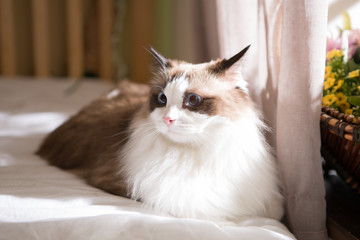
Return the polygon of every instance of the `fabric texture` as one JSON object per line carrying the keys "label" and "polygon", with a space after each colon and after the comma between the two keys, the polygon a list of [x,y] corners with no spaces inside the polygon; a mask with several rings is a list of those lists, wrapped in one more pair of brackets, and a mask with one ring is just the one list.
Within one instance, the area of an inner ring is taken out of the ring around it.
{"label": "fabric texture", "polygon": [[[306,0],[293,1],[287,0],[231,0],[227,1],[215,0],[216,9],[217,27],[219,42],[220,57],[230,57],[251,43],[251,47],[243,64],[244,78],[248,80],[251,95],[258,106],[263,112],[266,122],[273,130],[269,140],[276,150],[277,157],[284,183],[284,192],[286,199],[286,212],[285,221],[298,239],[327,239],[325,223],[325,192],[321,166],[319,121],[320,115],[326,40],[328,1]],[[206,26],[212,30],[215,26]]]}

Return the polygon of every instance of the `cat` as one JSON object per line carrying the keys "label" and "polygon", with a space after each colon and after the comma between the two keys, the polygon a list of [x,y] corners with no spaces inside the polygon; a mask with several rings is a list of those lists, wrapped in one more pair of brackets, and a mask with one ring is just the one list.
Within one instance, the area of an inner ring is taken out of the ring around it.
{"label": "cat", "polygon": [[36,153],[53,165],[66,169],[82,169],[85,173],[84,177],[89,184],[114,194],[134,199],[154,208],[178,217],[205,219],[220,222],[236,222],[248,217],[265,217],[280,220],[283,215],[283,197],[275,159],[270,148],[265,139],[264,133],[267,129],[249,96],[246,82],[241,75],[242,60],[250,45],[229,59],[220,59],[200,64],[194,64],[166,58],[149,46],[149,51],[155,60],[154,76],[149,86],[126,82],[121,83],[118,87],[86,106],[46,137]]}

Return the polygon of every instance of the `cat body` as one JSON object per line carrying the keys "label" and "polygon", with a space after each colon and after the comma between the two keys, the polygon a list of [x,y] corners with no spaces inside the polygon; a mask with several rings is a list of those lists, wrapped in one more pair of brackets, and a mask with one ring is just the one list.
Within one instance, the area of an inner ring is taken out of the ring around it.
{"label": "cat body", "polygon": [[74,168],[83,169],[86,173],[85,177],[90,184],[116,194],[133,198],[159,210],[169,213],[175,216],[205,219],[221,222],[231,221],[236,222],[246,217],[256,216],[280,219],[283,213],[283,198],[280,192],[276,163],[262,133],[267,130],[247,94],[246,85],[239,72],[238,60],[246,53],[247,48],[228,60],[224,59],[202,64],[190,64],[165,58],[152,49],[150,51],[158,62],[158,69],[150,87],[141,86],[125,82],[116,89],[86,107],[49,135],[38,150],[38,154],[54,165],[64,168]]}

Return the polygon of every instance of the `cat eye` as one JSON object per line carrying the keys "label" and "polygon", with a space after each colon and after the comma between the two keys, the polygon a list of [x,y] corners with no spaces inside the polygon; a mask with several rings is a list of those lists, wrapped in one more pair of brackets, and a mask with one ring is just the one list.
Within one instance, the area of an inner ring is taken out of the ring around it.
{"label": "cat eye", "polygon": [[195,107],[201,104],[202,100],[201,96],[200,96],[196,94],[189,94],[186,99],[186,103],[185,101],[186,106],[191,107]]}
{"label": "cat eye", "polygon": [[158,94],[157,99],[158,103],[161,105],[166,105],[167,101],[167,98],[165,94],[161,92],[161,93]]}

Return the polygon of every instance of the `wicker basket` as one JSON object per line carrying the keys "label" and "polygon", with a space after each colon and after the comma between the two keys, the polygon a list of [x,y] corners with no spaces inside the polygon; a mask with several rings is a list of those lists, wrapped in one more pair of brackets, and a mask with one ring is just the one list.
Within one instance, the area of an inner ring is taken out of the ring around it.
{"label": "wicker basket", "polygon": [[323,107],[321,115],[321,151],[326,163],[325,168],[330,169],[335,169],[348,185],[353,190],[360,194],[360,118],[356,119],[356,123],[354,123],[354,116],[345,114],[328,107]]}

